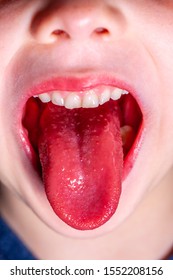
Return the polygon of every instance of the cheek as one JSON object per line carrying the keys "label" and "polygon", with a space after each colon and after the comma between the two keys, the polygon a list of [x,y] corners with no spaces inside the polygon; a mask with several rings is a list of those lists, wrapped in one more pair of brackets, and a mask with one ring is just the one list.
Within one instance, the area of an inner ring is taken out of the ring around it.
{"label": "cheek", "polygon": [[[6,67],[13,57],[23,44],[30,40],[30,24],[32,20],[33,12],[35,8],[34,5],[34,1],[29,1],[29,2],[25,0],[21,1],[14,1],[14,4],[12,3],[5,5],[5,3],[3,8],[0,2],[0,27],[4,26],[0,30],[0,61],[1,59],[0,72],[3,67]],[[13,1],[8,1],[11,2]],[[35,5],[36,7],[36,2]]]}
{"label": "cheek", "polygon": [[[5,110],[7,110],[7,106],[2,106],[5,104],[2,102],[0,102],[0,180],[4,186],[11,190],[14,193],[21,194],[22,192],[22,184],[24,187],[24,183],[21,184],[20,181],[23,182],[24,178],[24,174],[22,170],[18,164],[20,157],[18,152],[14,146],[13,144],[14,142],[14,134],[10,131],[12,131],[12,129],[9,125],[9,117],[6,113],[5,115]],[[11,111],[10,108],[8,106],[8,111],[12,112]],[[25,163],[23,163],[23,166],[25,166]]]}
{"label": "cheek", "polygon": [[[156,17],[152,19],[153,22],[149,19],[145,24],[146,27],[142,33],[143,38],[139,36],[145,45],[154,63],[155,68],[157,72],[158,86],[158,90],[154,93],[151,90],[151,99],[154,94],[152,101],[156,103],[152,106],[154,106],[155,114],[157,117],[159,126],[158,127],[158,131],[154,130],[154,123],[153,126],[153,137],[154,141],[158,148],[156,155],[158,159],[157,166],[160,162],[160,173],[166,172],[172,164],[173,158],[173,146],[172,142],[173,136],[173,90],[172,92],[173,84],[173,32],[172,34],[173,28],[173,19],[172,21],[173,10],[166,11],[166,10],[159,14],[163,16],[160,23]],[[148,36],[149,33],[152,36]]]}

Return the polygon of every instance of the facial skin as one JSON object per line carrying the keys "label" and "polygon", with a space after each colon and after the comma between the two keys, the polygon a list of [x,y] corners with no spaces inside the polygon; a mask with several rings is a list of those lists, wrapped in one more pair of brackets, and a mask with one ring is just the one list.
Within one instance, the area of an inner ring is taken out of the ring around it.
{"label": "facial skin", "polygon": [[[173,96],[172,92],[173,82],[172,76],[173,70],[173,6],[172,1],[99,0],[95,1],[48,1],[38,0],[24,1],[0,1],[0,151],[0,177],[2,182],[1,193],[1,208],[2,214],[8,222],[38,258],[83,258],[123,259],[132,258],[162,258],[171,249],[173,232],[172,216],[173,206],[172,170],[173,156],[173,147],[172,143],[173,133],[172,125],[173,121]],[[95,230],[84,232],[74,230],[65,224],[54,214],[47,201],[43,190],[42,183],[34,171],[19,139],[21,137],[19,123],[23,104],[26,100],[26,93],[30,87],[53,76],[68,76],[81,77],[104,74],[111,74],[117,79],[122,81],[135,91],[135,97],[141,106],[144,118],[144,130],[142,136],[139,154],[131,171],[123,182],[122,193],[118,209],[109,222]],[[107,31],[103,33],[97,32],[98,28],[103,28]],[[54,32],[59,29],[65,32],[60,35]],[[58,247],[53,253],[50,249]],[[43,246],[47,241],[50,246]],[[33,222],[36,226],[32,229]],[[82,253],[80,248],[84,249]]]}

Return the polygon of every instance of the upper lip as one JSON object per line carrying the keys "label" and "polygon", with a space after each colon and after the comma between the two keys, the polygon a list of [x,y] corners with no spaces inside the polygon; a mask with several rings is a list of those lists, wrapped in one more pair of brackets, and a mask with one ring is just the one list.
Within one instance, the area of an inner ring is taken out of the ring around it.
{"label": "upper lip", "polygon": [[29,95],[40,94],[44,92],[55,91],[53,90],[66,91],[76,91],[74,92],[84,91],[88,89],[94,88],[101,85],[118,87],[127,90],[127,85],[125,85],[125,82],[120,81],[110,75],[106,75],[102,74],[101,75],[95,74],[90,74],[92,75],[87,75],[84,77],[71,76],[63,77],[63,76],[51,78],[38,84],[33,86],[30,90],[30,91]]}

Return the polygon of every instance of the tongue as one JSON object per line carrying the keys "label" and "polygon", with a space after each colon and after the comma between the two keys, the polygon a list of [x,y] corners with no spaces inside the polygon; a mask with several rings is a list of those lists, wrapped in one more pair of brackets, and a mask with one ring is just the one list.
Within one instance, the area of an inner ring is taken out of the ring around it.
{"label": "tongue", "polygon": [[71,227],[80,230],[88,230],[96,228],[108,221],[115,212],[119,201],[121,190],[121,181],[123,161],[123,153],[120,133],[120,129],[118,108],[110,102],[93,109],[81,109],[68,110],[63,107],[56,106],[50,103],[46,107],[43,112],[40,122],[40,134],[38,147],[40,159],[42,167],[43,178],[46,194],[51,206],[58,217]]}

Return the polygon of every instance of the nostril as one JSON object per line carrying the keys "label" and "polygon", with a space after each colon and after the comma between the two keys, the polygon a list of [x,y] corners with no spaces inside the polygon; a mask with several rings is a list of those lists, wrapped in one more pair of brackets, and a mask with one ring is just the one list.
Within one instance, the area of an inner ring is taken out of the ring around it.
{"label": "nostril", "polygon": [[65,31],[61,29],[56,29],[58,30],[54,30],[52,33],[53,36],[57,37],[66,38],[66,39],[70,38],[70,35]]}
{"label": "nostril", "polygon": [[[64,39],[68,39],[72,38],[69,33],[62,29],[57,29],[55,30],[51,33],[51,37],[55,38],[53,39],[56,40],[57,38]],[[109,30],[107,28],[101,27],[97,27],[99,28],[94,29],[92,33],[91,34],[91,35],[104,37],[108,37],[110,34]]]}
{"label": "nostril", "polygon": [[103,27],[98,27],[100,28],[96,28],[94,31],[94,33],[98,34],[99,35],[109,35],[110,34],[108,30],[109,29],[107,29]]}
{"label": "nostril", "polygon": [[99,27],[95,29],[92,33],[92,35],[102,38],[108,38],[110,35],[110,33],[108,29],[103,27]]}

